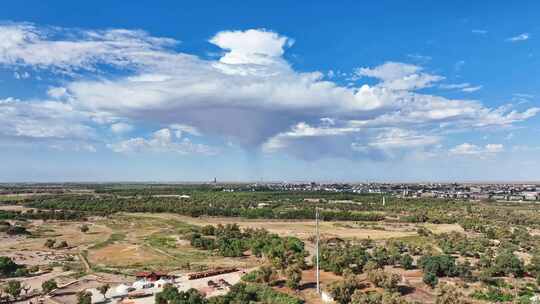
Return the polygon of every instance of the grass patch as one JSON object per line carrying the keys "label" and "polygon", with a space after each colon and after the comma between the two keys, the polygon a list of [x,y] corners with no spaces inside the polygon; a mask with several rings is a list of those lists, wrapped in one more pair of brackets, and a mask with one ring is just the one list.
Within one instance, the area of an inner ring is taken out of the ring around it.
{"label": "grass patch", "polygon": [[155,234],[153,234],[146,238],[145,240],[149,246],[158,248],[163,249],[173,249],[177,247],[176,240],[174,237],[168,236],[163,235],[159,233]]}
{"label": "grass patch", "polygon": [[88,249],[90,249],[94,250],[104,248],[109,245],[123,240],[127,237],[126,236],[124,233],[112,233],[108,239],[102,242],[97,243]]}

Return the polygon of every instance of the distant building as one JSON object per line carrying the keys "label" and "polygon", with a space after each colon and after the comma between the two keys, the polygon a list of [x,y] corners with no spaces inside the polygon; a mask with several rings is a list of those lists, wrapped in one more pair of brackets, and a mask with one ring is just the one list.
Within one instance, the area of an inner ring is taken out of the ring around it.
{"label": "distant building", "polygon": [[164,272],[156,271],[158,272],[150,271],[141,271],[143,272],[139,272],[135,273],[137,280],[144,280],[152,282],[157,281],[161,279],[167,279],[171,277],[168,273]]}
{"label": "distant building", "polygon": [[524,199],[528,201],[535,201],[539,199],[539,194],[536,192],[524,192],[523,195],[524,195]]}

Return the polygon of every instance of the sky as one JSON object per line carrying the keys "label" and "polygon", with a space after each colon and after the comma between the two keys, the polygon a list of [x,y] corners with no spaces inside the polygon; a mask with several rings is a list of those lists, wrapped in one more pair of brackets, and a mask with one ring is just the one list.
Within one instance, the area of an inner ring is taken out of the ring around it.
{"label": "sky", "polygon": [[0,18],[0,182],[125,181],[267,181],[540,181],[540,1],[523,1],[277,1],[39,1],[21,0],[2,3]]}

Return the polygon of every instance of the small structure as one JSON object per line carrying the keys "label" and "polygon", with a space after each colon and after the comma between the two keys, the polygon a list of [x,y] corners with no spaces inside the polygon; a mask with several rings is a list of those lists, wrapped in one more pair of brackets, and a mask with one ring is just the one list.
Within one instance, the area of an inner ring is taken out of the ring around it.
{"label": "small structure", "polygon": [[115,288],[115,292],[112,298],[128,296],[126,295],[134,288],[130,286],[125,284],[120,284]]}
{"label": "small structure", "polygon": [[204,278],[218,275],[223,274],[230,273],[238,271],[238,268],[222,268],[220,269],[211,270],[207,271],[199,272],[188,274],[188,279],[191,280]]}
{"label": "small structure", "polygon": [[135,273],[137,280],[145,280],[151,282],[157,281],[160,279],[169,279],[171,275],[167,275],[169,274],[165,272],[156,271],[158,272],[150,271],[141,271],[143,272],[139,272]]}
{"label": "small structure", "polygon": [[327,245],[331,247],[335,247],[344,243],[345,243],[345,240],[338,237],[333,237],[325,240],[325,242]]}
{"label": "small structure", "polygon": [[155,286],[153,282],[148,281],[144,280],[137,280],[139,281],[135,281],[132,286],[137,290],[146,289],[151,288]]}
{"label": "small structure", "polygon": [[154,282],[155,286],[155,287],[160,288],[165,288],[163,287],[167,284],[172,284],[173,282],[173,280],[167,278],[163,278],[163,277]]}

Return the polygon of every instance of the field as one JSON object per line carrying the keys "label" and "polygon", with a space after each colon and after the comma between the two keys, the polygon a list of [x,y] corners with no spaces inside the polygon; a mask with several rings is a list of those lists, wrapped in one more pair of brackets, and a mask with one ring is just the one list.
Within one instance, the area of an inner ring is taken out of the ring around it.
{"label": "field", "polygon": [[[86,222],[68,221],[46,221],[38,220],[28,221],[25,225],[32,233],[32,237],[1,237],[0,250],[7,254],[15,252],[37,252],[47,250],[44,246],[46,239],[55,239],[59,241],[67,241],[69,248],[61,251],[76,255],[83,254],[92,269],[99,271],[110,271],[128,274],[132,271],[146,269],[151,270],[198,269],[229,266],[233,265],[248,268],[257,265],[258,261],[252,257],[238,258],[227,258],[213,255],[207,251],[195,249],[182,236],[188,234],[195,226],[237,224],[242,228],[262,228],[279,235],[294,236],[307,241],[315,235],[315,221],[297,220],[255,220],[220,217],[191,217],[166,213],[118,213],[107,218],[95,217]],[[377,240],[409,238],[416,236],[417,225],[404,223],[383,223],[344,221],[320,222],[320,234],[323,239],[337,237],[350,240],[368,239]],[[463,231],[457,224],[426,224],[425,227],[436,233],[455,231]],[[24,211],[31,210],[20,205],[0,205],[1,210]],[[81,232],[81,225],[87,225],[90,230],[85,233]],[[307,246],[312,252],[313,246],[308,241]]]}
{"label": "field", "polygon": [[[95,288],[105,283],[134,282],[134,273],[142,271],[162,271],[186,277],[187,273],[225,267],[236,267],[244,271],[254,271],[242,282],[267,284],[261,296],[276,296],[283,293],[310,303],[322,303],[315,292],[315,272],[313,268],[316,224],[313,219],[317,206],[323,219],[319,224],[320,236],[321,285],[326,292],[336,296],[353,289],[358,293],[400,298],[409,302],[432,303],[442,294],[440,288],[451,285],[452,298],[467,299],[474,303],[510,301],[524,303],[540,290],[535,278],[540,275],[540,218],[533,203],[506,203],[437,199],[402,199],[392,196],[382,205],[377,195],[256,191],[220,192],[197,186],[154,188],[135,187],[104,189],[97,186],[90,193],[24,196],[6,196],[0,204],[1,227],[0,250],[3,256],[32,270],[35,274],[16,277],[27,286],[38,289],[45,280],[52,279],[61,284],[70,284],[68,290]],[[75,298],[72,293],[64,299],[70,304]],[[208,291],[211,286],[199,286],[200,292]]]}

